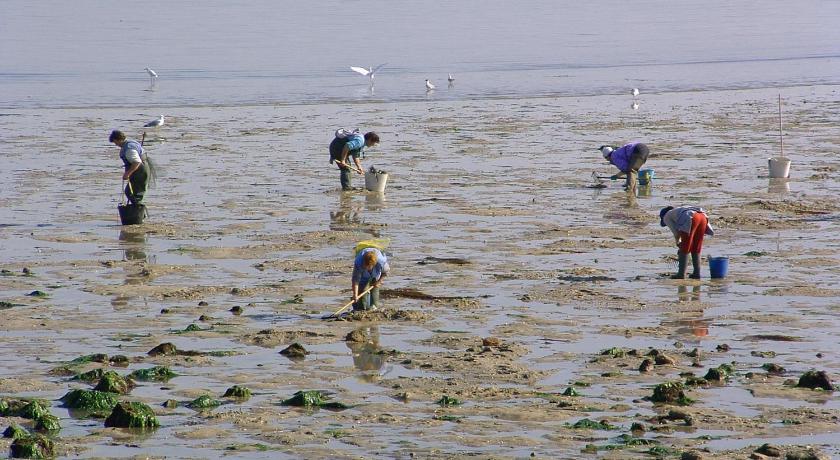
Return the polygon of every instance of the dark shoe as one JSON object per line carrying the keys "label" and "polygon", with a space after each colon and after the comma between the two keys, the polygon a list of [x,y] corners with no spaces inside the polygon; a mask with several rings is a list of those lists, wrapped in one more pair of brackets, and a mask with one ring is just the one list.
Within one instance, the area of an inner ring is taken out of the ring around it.
{"label": "dark shoe", "polygon": [[671,274],[670,279],[685,279],[685,274],[681,274],[677,273],[677,274],[672,275]]}
{"label": "dark shoe", "polygon": [[690,280],[691,279],[699,279],[701,278],[699,273],[693,273],[689,275]]}

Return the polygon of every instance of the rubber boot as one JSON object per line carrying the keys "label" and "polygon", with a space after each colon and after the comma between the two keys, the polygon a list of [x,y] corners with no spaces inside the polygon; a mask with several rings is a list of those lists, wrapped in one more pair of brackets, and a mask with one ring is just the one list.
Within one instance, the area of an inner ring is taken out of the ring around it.
{"label": "rubber boot", "polygon": [[678,252],[678,272],[674,275],[671,276],[671,279],[685,279],[685,275],[687,262],[688,254],[683,252]]}
{"label": "rubber boot", "polygon": [[693,272],[688,276],[692,279],[700,279],[700,253],[691,253],[692,262],[693,268]]}

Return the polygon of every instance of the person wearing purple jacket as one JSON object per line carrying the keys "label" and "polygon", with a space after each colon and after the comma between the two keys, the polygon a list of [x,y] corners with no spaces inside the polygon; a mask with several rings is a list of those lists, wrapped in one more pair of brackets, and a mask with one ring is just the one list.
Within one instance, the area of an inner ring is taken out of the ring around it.
{"label": "person wearing purple jacket", "polygon": [[622,177],[626,177],[624,189],[630,191],[635,191],[638,178],[639,169],[645,164],[649,154],[649,149],[645,144],[636,142],[629,143],[619,148],[604,145],[599,148],[604,158],[619,169],[621,173],[611,176],[612,181]]}

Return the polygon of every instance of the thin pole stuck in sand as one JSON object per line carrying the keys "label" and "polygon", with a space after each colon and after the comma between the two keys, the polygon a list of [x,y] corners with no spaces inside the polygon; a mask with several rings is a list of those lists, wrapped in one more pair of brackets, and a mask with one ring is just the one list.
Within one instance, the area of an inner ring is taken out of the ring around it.
{"label": "thin pole stuck in sand", "polygon": [[782,118],[782,111],[781,94],[779,94],[778,104],[779,106],[779,125],[780,147],[780,156],[784,158],[783,143]]}

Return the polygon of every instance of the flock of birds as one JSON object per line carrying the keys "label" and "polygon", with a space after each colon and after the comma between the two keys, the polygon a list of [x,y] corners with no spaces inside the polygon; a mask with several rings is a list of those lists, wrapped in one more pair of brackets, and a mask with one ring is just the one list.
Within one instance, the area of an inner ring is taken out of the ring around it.
{"label": "flock of birds", "polygon": [[[386,65],[386,62],[375,67],[371,66],[367,68],[352,66],[349,68],[353,71],[361,75],[369,78],[371,87],[373,87],[376,73]],[[164,125],[165,122],[164,115],[160,115],[160,117],[145,124],[144,127],[153,128],[157,128]],[[159,75],[152,69],[146,66],[145,70],[149,76],[150,80],[150,88],[155,86]],[[640,107],[637,98],[640,94],[638,88],[633,88],[631,92],[633,99],[631,106],[632,110],[636,110]],[[425,79],[425,87],[427,92],[435,91],[436,87],[429,79]],[[455,79],[451,73],[448,73],[447,80],[449,87],[453,86]]]}

